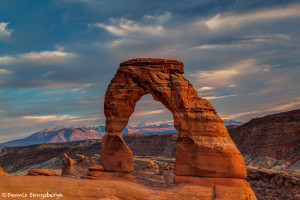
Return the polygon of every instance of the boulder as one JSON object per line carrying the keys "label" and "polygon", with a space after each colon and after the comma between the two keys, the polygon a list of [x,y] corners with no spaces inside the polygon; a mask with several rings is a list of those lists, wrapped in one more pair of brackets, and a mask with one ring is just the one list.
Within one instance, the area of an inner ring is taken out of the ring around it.
{"label": "boulder", "polygon": [[32,169],[28,171],[27,175],[36,176],[60,176],[60,175],[56,170],[48,169]]}

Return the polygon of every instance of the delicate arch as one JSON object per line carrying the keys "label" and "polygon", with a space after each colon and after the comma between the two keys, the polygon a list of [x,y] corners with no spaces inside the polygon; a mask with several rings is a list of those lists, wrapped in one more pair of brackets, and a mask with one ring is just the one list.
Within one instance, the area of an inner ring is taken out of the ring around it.
{"label": "delicate arch", "polygon": [[219,177],[246,178],[246,173],[245,164],[240,153],[231,139],[222,121],[211,104],[205,99],[198,97],[197,92],[189,81],[183,77],[184,70],[181,62],[174,60],[170,60],[146,58],[147,59],[134,59],[121,63],[119,69],[109,85],[105,96],[104,111],[106,118],[106,130],[108,133],[104,136],[101,151],[101,163],[104,167],[106,171],[127,172],[133,171],[133,156],[131,151],[123,140],[120,132],[125,128],[131,115],[134,111],[136,103],[141,97],[147,94],[151,94],[155,100],[159,101],[172,112],[174,120],[174,125],[178,132],[174,173],[178,176]]}

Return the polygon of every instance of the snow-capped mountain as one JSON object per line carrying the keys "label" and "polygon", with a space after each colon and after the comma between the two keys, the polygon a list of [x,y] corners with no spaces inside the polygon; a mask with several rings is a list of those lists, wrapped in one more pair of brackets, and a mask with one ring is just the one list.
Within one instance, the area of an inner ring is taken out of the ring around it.
{"label": "snow-capped mountain", "polygon": [[223,122],[225,126],[235,125],[239,126],[245,124],[243,122],[233,121],[235,120],[224,119]]}
{"label": "snow-capped mountain", "polygon": [[141,122],[138,126],[134,127],[138,129],[138,128],[151,127],[158,127],[164,125],[174,126],[174,123],[170,121],[171,122],[161,121],[152,122],[146,121]]}
{"label": "snow-capped mountain", "polygon": [[127,126],[128,131],[130,134],[135,133],[147,134],[148,135],[154,134],[171,133],[177,133],[177,131],[174,127],[174,123],[171,121],[165,122],[167,121],[158,121],[154,122],[144,121],[135,127],[130,127],[130,128]]}
{"label": "snow-capped mountain", "polygon": [[[15,140],[0,144],[0,149],[5,147],[24,146],[35,144],[50,143],[56,143],[74,141],[92,139],[101,139],[106,132],[104,126],[87,127],[83,125],[75,125],[69,128],[62,126],[58,126],[54,128],[47,128],[33,134],[23,139]],[[122,134],[128,134],[138,133],[150,135],[154,134],[173,133],[178,133],[174,126],[174,121],[157,121],[155,122],[143,121],[135,127],[127,125],[121,133]],[[224,124],[228,129],[237,127],[243,124],[242,122],[238,122],[233,120],[224,120]]]}
{"label": "snow-capped mountain", "polygon": [[[102,133],[106,133],[105,128],[105,126],[98,126],[94,127],[88,127],[90,128],[98,131]],[[121,131],[122,136],[123,134],[127,134],[128,133],[128,129],[126,126],[122,132]]]}
{"label": "snow-capped mountain", "polygon": [[87,127],[83,125],[76,125],[69,128],[63,127],[64,126],[60,126],[53,128],[46,128],[27,137],[23,139],[14,140],[0,144],[0,149],[6,147],[25,146],[34,144],[53,143],[60,143],[64,142],[75,141],[91,139],[100,139],[103,137],[104,133],[91,128]]}

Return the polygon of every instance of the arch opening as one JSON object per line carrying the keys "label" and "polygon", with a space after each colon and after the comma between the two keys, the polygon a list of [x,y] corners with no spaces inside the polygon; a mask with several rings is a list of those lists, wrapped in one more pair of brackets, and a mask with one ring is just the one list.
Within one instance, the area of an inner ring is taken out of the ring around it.
{"label": "arch opening", "polygon": [[[147,94],[141,97],[141,98],[136,104],[133,114],[130,116],[128,124],[132,127],[138,127],[140,124],[140,128],[143,124],[144,122],[145,126],[151,126],[149,125],[154,124],[158,125],[165,122],[170,124],[174,122],[172,112],[169,110],[159,101],[154,100],[154,99],[151,94]],[[132,133],[136,132],[134,131],[135,132],[130,132]],[[140,132],[143,133],[145,132]]]}

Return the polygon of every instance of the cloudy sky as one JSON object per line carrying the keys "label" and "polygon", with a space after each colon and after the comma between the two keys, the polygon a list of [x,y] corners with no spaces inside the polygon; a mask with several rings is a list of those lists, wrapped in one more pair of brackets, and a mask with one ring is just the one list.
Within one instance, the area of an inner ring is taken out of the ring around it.
{"label": "cloudy sky", "polygon": [[[33,0],[0,0],[0,143],[17,138],[21,138],[46,127],[54,127],[58,125],[70,126],[74,124],[97,125],[104,125],[103,104],[105,90],[118,68],[119,62],[138,57],[154,57],[181,60],[185,66],[185,77],[189,79],[197,90],[199,95],[209,100],[214,106],[222,118],[246,122],[253,117],[295,109],[300,107],[300,1],[258,0],[230,0],[226,1],[208,0],[190,0],[186,1],[174,0],[124,0],[51,0],[47,1]],[[136,110],[129,123],[134,125],[141,121],[172,120],[172,115],[159,102],[155,102],[149,94],[138,102]]]}

